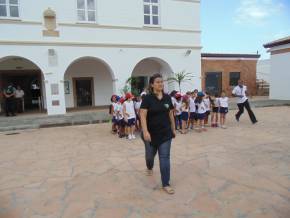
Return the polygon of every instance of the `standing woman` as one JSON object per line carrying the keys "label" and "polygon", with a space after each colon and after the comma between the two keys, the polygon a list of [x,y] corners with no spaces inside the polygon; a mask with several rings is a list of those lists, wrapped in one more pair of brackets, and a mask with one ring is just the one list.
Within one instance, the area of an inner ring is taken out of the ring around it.
{"label": "standing woman", "polygon": [[153,174],[154,160],[155,156],[158,151],[160,165],[160,169],[162,184],[164,191],[169,194],[174,194],[174,189],[170,185],[170,151],[172,138],[176,137],[175,136],[174,109],[171,99],[171,97],[163,92],[164,86],[163,80],[161,74],[154,74],[150,79],[149,83],[150,93],[144,97],[141,105],[140,114],[142,129],[142,138],[145,144],[145,156],[147,168],[147,173],[149,176]]}

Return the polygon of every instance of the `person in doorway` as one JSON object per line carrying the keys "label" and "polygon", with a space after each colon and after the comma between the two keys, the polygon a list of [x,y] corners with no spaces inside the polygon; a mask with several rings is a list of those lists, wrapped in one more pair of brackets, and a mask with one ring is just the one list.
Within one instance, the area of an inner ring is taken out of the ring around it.
{"label": "person in doorway", "polygon": [[11,83],[6,87],[8,88],[4,89],[5,106],[6,116],[16,116],[15,113],[15,94],[16,90],[12,83]]}
{"label": "person in doorway", "polygon": [[235,87],[232,92],[233,96],[237,97],[238,98],[237,102],[238,108],[239,110],[235,116],[237,121],[239,121],[240,117],[243,113],[245,107],[247,110],[252,123],[254,124],[258,122],[252,110],[251,109],[247,96],[247,86],[244,85],[242,80],[239,80],[238,82],[238,86]]}
{"label": "person in doorway", "polygon": [[22,113],[24,110],[24,97],[25,93],[24,92],[18,84],[16,91],[15,92],[15,98],[16,102],[17,110],[18,113]]}
{"label": "person in doorway", "polygon": [[147,95],[145,97],[141,104],[140,115],[142,127],[142,134],[141,136],[144,142],[145,146],[145,156],[147,168],[147,175],[149,176],[153,174],[154,159],[157,152],[159,156],[160,167],[161,177],[163,189],[166,193],[170,194],[174,194],[174,190],[170,184],[170,153],[172,138],[174,138],[176,134],[175,132],[174,113],[174,107],[171,100],[170,96],[164,93],[164,84],[162,76],[159,74],[154,74],[149,81],[150,89],[150,93]]}

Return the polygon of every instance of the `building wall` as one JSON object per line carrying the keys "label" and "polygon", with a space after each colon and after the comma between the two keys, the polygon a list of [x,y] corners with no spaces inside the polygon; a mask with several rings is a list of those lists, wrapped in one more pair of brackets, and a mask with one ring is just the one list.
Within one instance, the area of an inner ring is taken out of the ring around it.
{"label": "building wall", "polygon": [[259,60],[257,63],[257,79],[267,81],[265,82],[269,82],[270,78],[271,65],[271,61],[270,59],[266,59],[264,60]]}
{"label": "building wall", "polygon": [[205,80],[206,72],[222,72],[222,90],[226,91],[227,95],[230,96],[232,91],[233,87],[230,86],[230,72],[240,72],[240,77],[248,88],[248,91],[250,95],[255,95],[256,93],[256,70],[257,60],[250,60],[226,59],[219,60],[209,59],[204,59],[203,57],[202,62],[202,89],[206,90],[205,89]]}
{"label": "building wall", "polygon": [[[189,1],[175,0],[160,0],[160,27],[149,27],[144,25],[143,16],[143,0],[118,1],[112,0],[96,0],[97,12],[97,21],[93,23],[81,23],[77,21],[76,1],[65,0],[61,1],[53,0],[44,0],[37,2],[30,0],[20,1],[20,18],[16,20],[0,19],[0,66],[1,59],[10,56],[23,57],[33,62],[42,71],[43,79],[44,95],[46,99],[45,105],[49,115],[66,113],[66,106],[72,106],[71,96],[64,95],[64,81],[72,78],[65,78],[65,72],[74,61],[85,57],[101,59],[111,70],[111,85],[105,86],[103,94],[95,92],[97,104],[109,104],[108,96],[114,93],[120,94],[125,82],[132,74],[134,68],[141,61],[147,58],[156,58],[167,64],[173,72],[179,72],[183,70],[194,74],[196,79],[183,85],[183,90],[190,90],[201,87],[200,76],[201,69],[200,54],[201,47],[200,34],[200,1],[196,0]],[[48,37],[43,35],[44,25],[43,12],[49,7],[56,12],[56,29],[59,33],[59,37]],[[100,71],[89,68],[84,70],[85,74],[77,72],[84,69],[77,68],[72,69],[72,75],[79,76],[86,74],[92,75]],[[58,85],[59,89],[58,94],[52,94],[52,85]],[[102,77],[108,81],[109,75],[102,73]],[[100,81],[95,77],[96,86],[101,86]],[[171,86],[171,89],[175,88],[176,84]]]}
{"label": "building wall", "polygon": [[[285,100],[290,100],[289,84],[290,78],[290,49],[289,52],[271,55],[271,64],[270,85],[270,98],[272,99]],[[290,45],[287,46],[290,48]]]}
{"label": "building wall", "polygon": [[[99,98],[98,102],[108,105],[110,100],[106,97],[114,93],[121,94],[121,91],[124,86],[126,81],[132,74],[135,67],[143,60],[147,58],[157,58],[168,65],[173,72],[179,72],[183,70],[195,74],[194,80],[190,82],[183,84],[182,90],[193,90],[193,88],[201,88],[200,74],[201,70],[200,57],[200,49],[193,50],[189,56],[184,56],[184,49],[138,48],[126,48],[88,47],[52,46],[46,46],[32,45],[28,46],[22,45],[1,45],[0,54],[0,64],[2,58],[9,56],[17,56],[25,58],[36,64],[42,72],[43,76],[43,81],[45,89],[45,95],[46,100],[45,105],[49,114],[62,114],[66,112],[66,103],[71,106],[72,99],[64,94],[64,81],[66,80],[65,73],[72,63],[81,58],[95,58],[101,60],[112,70],[110,75],[112,91],[104,87],[105,95],[95,92],[96,98]],[[88,75],[88,72],[92,73],[99,72],[99,67],[92,72],[92,67],[87,68],[90,70],[77,67],[73,70],[75,76],[80,77],[84,75]],[[52,95],[51,90],[52,84],[58,84],[59,88],[59,95]],[[48,54],[48,50],[54,48],[55,56],[54,60],[52,65]],[[106,78],[105,83],[110,79],[108,74],[102,74],[102,78]],[[177,84],[171,84],[171,89],[177,88]],[[53,105],[52,101],[58,101],[60,105]],[[155,72],[149,71],[148,76]],[[83,73],[85,69],[85,74]]]}

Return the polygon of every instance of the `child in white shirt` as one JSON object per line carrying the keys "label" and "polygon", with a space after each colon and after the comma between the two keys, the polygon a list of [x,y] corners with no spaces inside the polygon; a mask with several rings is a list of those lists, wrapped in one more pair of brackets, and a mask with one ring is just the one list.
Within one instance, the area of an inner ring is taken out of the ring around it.
{"label": "child in white shirt", "polygon": [[219,108],[220,116],[220,122],[221,128],[226,129],[225,123],[226,119],[226,115],[228,112],[228,107],[229,105],[228,100],[228,96],[227,98],[226,94],[224,90],[221,94],[221,97],[219,99],[220,110]]}
{"label": "child in white shirt", "polygon": [[219,98],[218,94],[215,94],[215,95],[211,97],[211,105],[212,109],[211,122],[211,127],[218,127],[218,121],[219,105]]}
{"label": "child in white shirt", "polygon": [[133,99],[133,95],[131,93],[127,93],[126,96],[126,100],[123,105],[123,111],[124,119],[126,123],[126,126],[128,137],[129,140],[134,139],[136,138],[134,134],[135,128],[136,116]]}
{"label": "child in white shirt", "polygon": [[195,103],[197,106],[197,118],[199,126],[198,131],[198,132],[205,131],[206,131],[206,129],[204,125],[204,121],[206,114],[206,108],[204,102],[204,93],[202,92],[198,92],[197,98],[195,99]]}

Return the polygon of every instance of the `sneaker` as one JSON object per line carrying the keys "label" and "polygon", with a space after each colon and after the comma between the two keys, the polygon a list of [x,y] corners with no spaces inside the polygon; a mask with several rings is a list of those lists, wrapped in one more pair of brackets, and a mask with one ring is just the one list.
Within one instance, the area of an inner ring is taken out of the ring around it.
{"label": "sneaker", "polygon": [[134,134],[130,137],[133,139],[136,139],[136,136]]}
{"label": "sneaker", "polygon": [[130,135],[128,135],[128,139],[131,140],[132,138],[132,136]]}
{"label": "sneaker", "polygon": [[222,125],[221,127],[222,129],[226,129],[228,128],[224,125]]}

